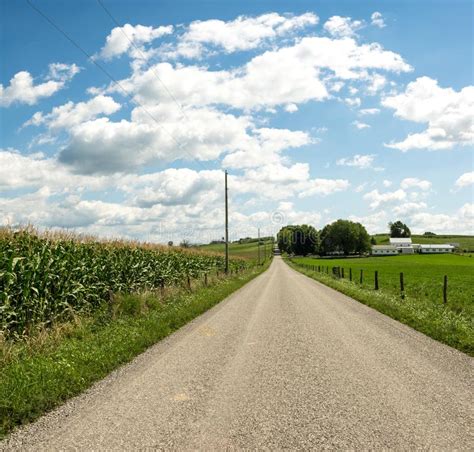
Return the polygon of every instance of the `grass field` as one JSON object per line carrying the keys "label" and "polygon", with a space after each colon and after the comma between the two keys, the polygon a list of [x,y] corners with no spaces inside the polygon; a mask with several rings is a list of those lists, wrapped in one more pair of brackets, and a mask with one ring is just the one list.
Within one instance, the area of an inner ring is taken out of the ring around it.
{"label": "grass field", "polygon": [[[440,235],[432,236],[416,235],[412,235],[412,242],[422,244],[438,244],[455,243],[459,243],[460,249],[469,251],[474,253],[474,236],[462,235]],[[377,234],[374,236],[378,245],[383,245],[389,243],[389,234]]]}
{"label": "grass field", "polygon": [[[339,259],[294,258],[288,261],[295,268],[311,277],[352,297],[438,340],[474,356],[474,259],[466,255],[413,255],[403,256]],[[344,268],[344,280],[332,276],[332,268],[337,266]],[[443,304],[443,279],[446,274],[448,278],[447,303]],[[405,291],[403,298],[400,289],[400,271],[404,274]],[[374,290],[374,273],[378,270],[379,290]],[[314,271],[313,266],[321,266],[325,272]],[[360,285],[360,273],[363,269],[363,283]],[[348,280],[352,269],[352,282]],[[325,271],[329,266],[329,276]]]}
{"label": "grass field", "polygon": [[[240,244],[238,243],[229,243],[229,255],[232,257],[240,257],[253,260],[258,260],[258,245],[256,241],[254,242],[249,242]],[[221,253],[225,253],[225,245],[220,243],[216,244],[203,245],[198,248],[207,251],[211,251]],[[273,243],[270,240],[264,243],[266,244],[260,246],[261,259],[263,259],[265,255],[268,257],[272,251],[273,247]]]}
{"label": "grass field", "polygon": [[417,255],[401,256],[374,257],[354,259],[329,259],[295,258],[294,262],[315,265],[320,265],[332,267],[339,266],[345,268],[345,277],[349,279],[349,269],[352,268],[353,279],[360,283],[360,270],[363,270],[363,282],[362,287],[374,288],[374,272],[378,270],[379,287],[381,291],[400,294],[400,272],[404,273],[405,296],[412,298],[425,298],[435,303],[443,303],[443,283],[444,275],[448,275],[448,307],[458,313],[464,313],[474,318],[474,257],[455,255]]}

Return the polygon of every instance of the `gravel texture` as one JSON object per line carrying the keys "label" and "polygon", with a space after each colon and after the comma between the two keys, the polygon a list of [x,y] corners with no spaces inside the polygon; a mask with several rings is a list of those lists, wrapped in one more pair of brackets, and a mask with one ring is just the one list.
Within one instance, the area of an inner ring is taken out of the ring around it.
{"label": "gravel texture", "polygon": [[280,258],[276,257],[269,270],[206,313],[65,405],[13,434],[0,445],[1,450],[203,449],[369,449],[373,448],[467,450],[474,448],[473,359],[431,339],[289,268]]}

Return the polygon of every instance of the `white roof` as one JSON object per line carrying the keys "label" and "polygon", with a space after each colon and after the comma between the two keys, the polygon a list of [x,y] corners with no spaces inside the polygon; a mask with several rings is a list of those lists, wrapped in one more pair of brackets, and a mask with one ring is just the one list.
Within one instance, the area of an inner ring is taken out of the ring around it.
{"label": "white roof", "polygon": [[388,245],[374,245],[373,247],[372,245],[372,249],[377,250],[392,250],[396,251],[396,248],[394,246]]}
{"label": "white roof", "polygon": [[406,237],[408,238],[390,238],[390,243],[393,244],[400,244],[407,243],[411,244],[412,242],[410,237]]}
{"label": "white roof", "polygon": [[420,247],[426,249],[450,249],[454,248],[454,246],[447,244],[421,244]]}

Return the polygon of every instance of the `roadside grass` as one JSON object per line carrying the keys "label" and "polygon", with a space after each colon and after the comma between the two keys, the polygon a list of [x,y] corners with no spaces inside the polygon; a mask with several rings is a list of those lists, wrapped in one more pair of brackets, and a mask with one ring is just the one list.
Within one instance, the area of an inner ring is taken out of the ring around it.
{"label": "roadside grass", "polygon": [[[348,273],[345,274],[346,279],[340,279],[322,272],[315,271],[303,265],[322,265],[315,263],[316,258],[309,264],[306,258],[288,259],[284,259],[292,268],[373,308],[435,339],[474,357],[474,320],[470,310],[462,310],[452,309],[449,304],[445,305],[438,298],[433,300],[423,294],[417,296],[415,292],[402,298],[400,292],[396,293],[389,290],[376,290],[372,287],[361,285],[357,282],[348,280]],[[331,273],[331,266],[336,266],[335,260],[324,259],[324,269],[328,265]],[[346,269],[351,265],[345,260]],[[356,281],[359,274],[355,273]]]}
{"label": "roadside grass", "polygon": [[202,284],[193,288],[193,292],[183,289],[171,289],[161,296],[152,293],[136,295],[117,295],[113,304],[105,305],[90,317],[75,317],[73,321],[57,325],[30,338],[17,342],[0,341],[0,439],[15,427],[32,421],[45,412],[56,407],[69,398],[80,393],[122,364],[128,362],[143,351],[207,310],[263,272],[268,267],[268,263],[263,266],[254,268],[230,277],[209,279],[207,287]]}

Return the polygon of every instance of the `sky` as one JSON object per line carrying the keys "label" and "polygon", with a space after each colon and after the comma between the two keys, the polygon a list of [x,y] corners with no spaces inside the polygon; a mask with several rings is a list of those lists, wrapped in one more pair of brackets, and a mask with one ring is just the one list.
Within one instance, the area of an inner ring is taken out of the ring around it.
{"label": "sky", "polygon": [[474,167],[473,5],[472,1],[324,1],[112,0],[69,2],[54,0],[1,0],[0,85],[0,226],[33,225],[41,229],[63,229],[105,237],[120,237],[165,243],[171,240],[204,243],[224,236],[224,170],[228,170],[230,238],[274,234],[285,224],[310,224],[319,229],[340,218],[361,222],[370,233],[385,232],[389,221],[403,220],[415,232],[474,234]]}

